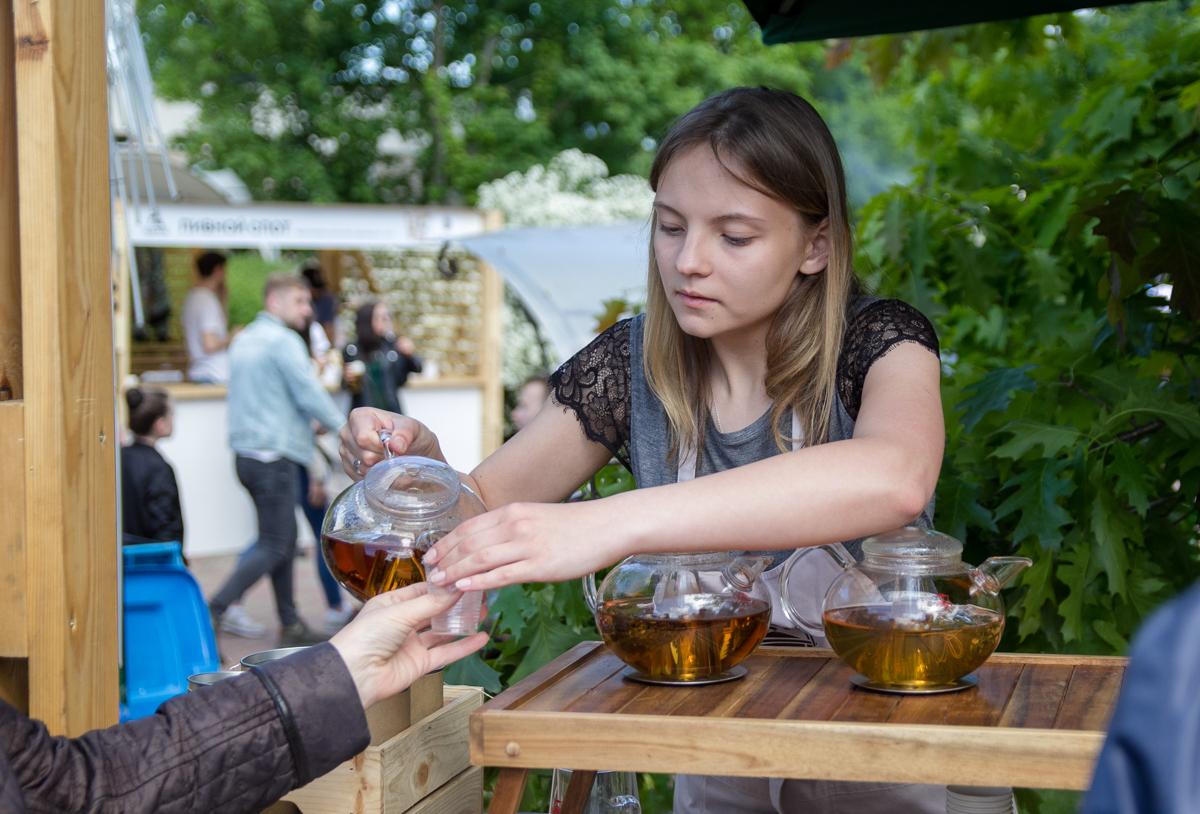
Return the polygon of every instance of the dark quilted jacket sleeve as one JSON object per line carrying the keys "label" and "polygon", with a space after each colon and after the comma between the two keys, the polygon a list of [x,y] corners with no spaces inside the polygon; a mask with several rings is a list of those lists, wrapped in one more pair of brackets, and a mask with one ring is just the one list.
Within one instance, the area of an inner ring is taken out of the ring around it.
{"label": "dark quilted jacket sleeve", "polygon": [[[169,700],[152,716],[73,739],[50,737],[44,727],[0,701],[0,759],[10,766],[0,765],[0,814],[19,812],[3,794],[5,774],[16,781],[26,811],[39,814],[84,812],[134,814],[252,814],[272,804],[296,785],[296,769],[278,710],[258,677],[249,673],[202,690]],[[350,673],[333,647],[325,643],[266,668],[291,709],[312,777],[320,776],[367,747],[370,733]]]}

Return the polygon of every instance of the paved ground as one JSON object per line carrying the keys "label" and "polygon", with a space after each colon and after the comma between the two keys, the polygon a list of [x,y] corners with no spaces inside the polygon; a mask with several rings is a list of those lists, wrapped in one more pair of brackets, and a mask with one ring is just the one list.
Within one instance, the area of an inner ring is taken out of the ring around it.
{"label": "paved ground", "polygon": [[[252,618],[266,626],[267,631],[262,638],[249,639],[218,632],[218,644],[225,666],[236,662],[246,655],[276,647],[279,633],[279,620],[276,612],[273,592],[268,578],[262,578],[244,595],[243,604]],[[294,582],[296,606],[300,615],[311,628],[319,631],[323,628],[327,605],[316,571],[314,556],[319,556],[314,550],[308,549],[303,557],[296,558]],[[237,555],[215,557],[189,558],[189,567],[200,583],[205,597],[209,598],[216,593],[235,567]]]}

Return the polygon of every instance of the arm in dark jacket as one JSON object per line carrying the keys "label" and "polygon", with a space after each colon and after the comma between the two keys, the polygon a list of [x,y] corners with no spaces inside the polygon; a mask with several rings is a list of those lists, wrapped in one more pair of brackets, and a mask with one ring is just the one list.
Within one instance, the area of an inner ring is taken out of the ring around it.
{"label": "arm in dark jacket", "polygon": [[403,387],[406,383],[407,379],[410,374],[417,374],[422,372],[423,364],[421,357],[415,354],[411,356],[406,356],[397,352],[398,357],[393,364],[393,374],[395,381],[397,387]]}
{"label": "arm in dark jacket", "polygon": [[[258,675],[250,673],[165,702],[154,715],[74,739],[50,737],[44,726],[0,701],[0,763],[10,763],[28,813],[119,812],[126,814],[252,814],[271,804],[298,785],[297,765],[278,709]],[[367,747],[369,734],[354,682],[334,647],[323,644],[265,667],[291,711],[300,746],[312,777],[320,776]],[[7,801],[0,794],[0,810],[8,814]]]}
{"label": "arm in dark jacket", "polygon": [[153,539],[164,542],[169,541],[183,542],[184,527],[177,483],[174,472],[170,465],[163,461],[163,465],[153,478],[149,479],[146,485],[143,510],[147,523],[153,531]]}

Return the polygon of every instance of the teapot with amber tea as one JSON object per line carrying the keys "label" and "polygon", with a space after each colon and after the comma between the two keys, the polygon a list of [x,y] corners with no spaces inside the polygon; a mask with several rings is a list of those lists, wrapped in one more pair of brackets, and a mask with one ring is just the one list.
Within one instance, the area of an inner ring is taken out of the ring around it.
{"label": "teapot with amber tea", "polygon": [[732,680],[745,675],[745,668],[738,666],[766,636],[771,614],[770,594],[758,576],[771,561],[770,557],[726,552],[640,555],[627,558],[612,569],[597,590],[593,574],[583,580],[585,593],[603,639],[613,653],[629,666],[623,674],[630,679],[648,683],[692,685]]}
{"label": "teapot with amber tea", "polygon": [[[418,456],[393,457],[389,450],[387,459],[373,466],[362,480],[342,492],[328,509],[322,530],[322,554],[336,580],[361,602],[376,595],[426,580],[422,557],[431,546],[465,520],[485,512],[487,508],[471,489],[461,483],[455,470],[445,463]],[[387,451],[386,433],[381,434]]]}
{"label": "teapot with amber tea", "polygon": [[962,543],[946,534],[914,527],[904,527],[864,540],[862,563],[847,561],[834,549],[819,547],[844,568],[826,592],[821,621],[805,619],[792,602],[787,587],[794,565],[817,549],[803,550],[788,561],[779,577],[781,606],[792,622],[810,629],[822,629],[836,654],[860,674],[851,681],[869,689],[894,692],[944,692],[972,687],[977,681],[968,674],[983,664],[998,646],[1004,629],[1005,611],[1000,589],[1033,561],[1023,557],[992,557],[975,569],[961,561]]}

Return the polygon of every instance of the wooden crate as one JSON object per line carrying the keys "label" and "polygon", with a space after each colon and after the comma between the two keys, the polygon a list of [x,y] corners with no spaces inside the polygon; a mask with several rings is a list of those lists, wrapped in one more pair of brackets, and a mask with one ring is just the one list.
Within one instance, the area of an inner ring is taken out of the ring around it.
{"label": "wooden crate", "polygon": [[[469,749],[469,715],[483,703],[483,692],[479,688],[446,686],[444,690],[444,707],[377,746],[372,746],[324,776],[286,796],[284,800],[294,804],[305,814],[400,814],[411,809],[427,814],[478,814],[482,804],[482,775],[478,781],[478,801],[473,809],[466,806],[471,778],[464,779],[470,766]],[[452,780],[460,783],[433,803],[437,793]]]}

